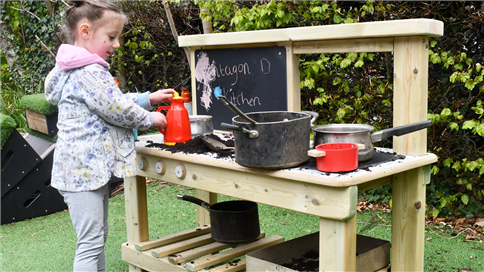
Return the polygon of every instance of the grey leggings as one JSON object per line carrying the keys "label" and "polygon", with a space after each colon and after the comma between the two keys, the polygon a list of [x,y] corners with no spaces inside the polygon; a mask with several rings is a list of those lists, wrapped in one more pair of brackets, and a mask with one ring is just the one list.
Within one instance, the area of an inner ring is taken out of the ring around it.
{"label": "grey leggings", "polygon": [[76,247],[76,251],[73,268],[74,271],[106,271],[104,247],[108,233],[108,219],[109,185],[107,184],[97,190],[84,192],[73,192],[59,191],[68,207],[70,216],[78,239]]}

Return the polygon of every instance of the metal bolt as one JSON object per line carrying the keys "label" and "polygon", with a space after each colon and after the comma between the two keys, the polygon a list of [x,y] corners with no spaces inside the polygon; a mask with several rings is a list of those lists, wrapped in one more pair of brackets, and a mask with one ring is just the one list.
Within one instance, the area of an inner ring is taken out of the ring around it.
{"label": "metal bolt", "polygon": [[305,198],[308,199],[309,199],[309,195],[306,195]]}
{"label": "metal bolt", "polygon": [[421,202],[422,201],[417,201],[419,202],[415,203],[415,207],[418,211],[420,209],[422,205]]}
{"label": "metal bolt", "polygon": [[266,192],[268,192],[268,189],[263,190]]}
{"label": "metal bolt", "polygon": [[16,188],[19,189],[19,187]]}
{"label": "metal bolt", "polygon": [[422,42],[425,43],[425,39],[423,39]]}
{"label": "metal bolt", "polygon": [[10,187],[10,184],[7,184],[8,187]]}
{"label": "metal bolt", "polygon": [[46,214],[48,211],[49,210],[45,210]]}
{"label": "metal bolt", "polygon": [[197,176],[194,174],[192,177],[193,180],[197,180]]}
{"label": "metal bolt", "polygon": [[308,184],[306,182],[305,187],[308,187]]}
{"label": "metal bolt", "polygon": [[238,187],[238,184],[235,184],[235,188],[238,189],[239,185]]}
{"label": "metal bolt", "polygon": [[428,49],[428,45],[426,45],[426,49]]}
{"label": "metal bolt", "polygon": [[413,72],[415,73],[413,74],[418,74],[418,69],[415,68]]}

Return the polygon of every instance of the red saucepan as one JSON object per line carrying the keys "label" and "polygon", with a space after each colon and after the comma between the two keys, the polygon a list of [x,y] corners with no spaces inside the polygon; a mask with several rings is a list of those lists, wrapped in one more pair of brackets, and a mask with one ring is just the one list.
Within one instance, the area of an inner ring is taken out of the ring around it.
{"label": "red saucepan", "polygon": [[308,155],[316,158],[317,169],[324,172],[345,172],[352,171],[358,168],[358,145],[353,143],[330,143],[326,144],[321,144],[316,146],[315,149],[308,151]]}

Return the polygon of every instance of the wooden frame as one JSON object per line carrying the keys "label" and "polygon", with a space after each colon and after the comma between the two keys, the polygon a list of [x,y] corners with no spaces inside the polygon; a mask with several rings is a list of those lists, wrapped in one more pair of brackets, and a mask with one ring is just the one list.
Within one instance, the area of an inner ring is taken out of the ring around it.
{"label": "wooden frame", "polygon": [[[422,271],[424,259],[425,187],[430,179],[429,165],[437,161],[436,155],[426,153],[426,129],[394,139],[394,152],[422,157],[420,159],[389,169],[382,169],[380,174],[371,176],[356,176],[336,184],[329,178],[295,174],[291,175],[284,171],[259,171],[241,167],[234,163],[226,164],[205,159],[199,160],[187,155],[164,154],[137,147],[140,156],[144,156],[150,164],[159,159],[167,160],[167,173],[156,178],[201,189],[196,195],[203,195],[206,201],[215,201],[214,193],[221,193],[320,216],[320,271],[355,271],[356,225],[355,206],[358,191],[388,184],[394,185],[393,196],[392,253],[391,259],[392,271]],[[179,45],[190,49],[192,56],[191,70],[194,75],[194,50],[202,48],[225,48],[281,45],[287,48],[288,110],[300,111],[299,66],[299,53],[336,53],[374,51],[394,52],[394,99],[399,102],[394,104],[394,127],[427,119],[428,75],[428,38],[443,36],[443,22],[427,19],[413,19],[377,22],[335,25],[203,35],[179,36]],[[129,178],[124,180],[129,188],[137,187],[136,193],[126,194],[127,218],[136,218],[128,223],[128,243],[144,241],[143,229],[133,223],[148,224],[143,209],[144,201],[138,192],[145,190],[139,178]],[[262,197],[262,192],[270,192],[272,188],[280,188],[281,184],[287,184],[288,188],[302,188],[295,191],[293,201],[280,201],[281,197]],[[183,163],[187,169],[187,178],[180,179],[173,176],[172,163]],[[325,197],[337,191],[340,198],[339,207]],[[243,178],[226,180],[226,171],[236,171]],[[142,171],[137,175],[154,177],[149,167],[147,171]],[[316,204],[330,205],[323,209],[311,207],[313,198]],[[249,177],[257,180],[257,184],[243,182]],[[216,185],[204,178],[205,177],[215,178]],[[232,182],[231,186],[219,186]],[[131,263],[130,269],[137,268]],[[334,207],[338,212],[330,212]],[[192,76],[192,85],[196,84]],[[302,195],[306,200],[299,200]]]}

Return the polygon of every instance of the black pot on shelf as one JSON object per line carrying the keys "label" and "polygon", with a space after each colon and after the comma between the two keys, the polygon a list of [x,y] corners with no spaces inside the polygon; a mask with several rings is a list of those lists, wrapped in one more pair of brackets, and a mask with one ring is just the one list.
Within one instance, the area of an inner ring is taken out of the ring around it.
{"label": "black pot on shelf", "polygon": [[226,243],[238,243],[256,239],[260,234],[260,229],[257,203],[243,200],[238,200],[222,202],[211,205],[203,200],[187,195],[176,195],[180,199],[194,203],[208,210],[210,217],[211,232],[212,238],[216,241]]}

